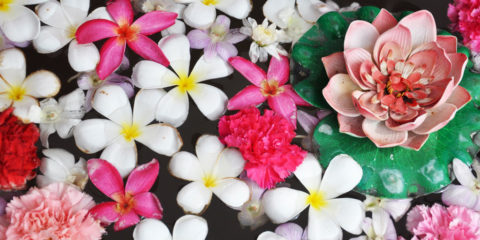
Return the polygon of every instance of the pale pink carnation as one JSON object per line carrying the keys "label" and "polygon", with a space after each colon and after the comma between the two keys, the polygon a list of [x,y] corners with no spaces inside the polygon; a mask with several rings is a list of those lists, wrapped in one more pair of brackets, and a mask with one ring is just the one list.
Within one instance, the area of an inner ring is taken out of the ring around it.
{"label": "pale pink carnation", "polygon": [[[45,239],[60,240],[99,240],[105,231],[98,221],[97,221],[87,213],[96,204],[89,195],[85,194],[74,187],[63,183],[54,183],[42,189],[33,188],[26,194],[20,197],[16,197],[7,205],[6,214],[6,219],[9,223],[6,232],[6,240],[41,240]],[[0,238],[1,236],[1,226],[0,228]]]}
{"label": "pale pink carnation", "polygon": [[470,48],[476,52],[480,52],[480,29],[479,25],[480,19],[480,0],[455,0],[454,3],[449,5],[448,12],[448,16],[452,22],[452,29],[461,33],[463,38],[463,42],[466,46]]}
{"label": "pale pink carnation", "polygon": [[407,222],[407,229],[414,234],[413,240],[419,240],[417,239],[428,240],[476,240],[480,239],[480,213],[474,211],[461,206],[451,206],[446,208],[439,204],[435,204],[430,208],[424,205],[417,206],[408,213]]}

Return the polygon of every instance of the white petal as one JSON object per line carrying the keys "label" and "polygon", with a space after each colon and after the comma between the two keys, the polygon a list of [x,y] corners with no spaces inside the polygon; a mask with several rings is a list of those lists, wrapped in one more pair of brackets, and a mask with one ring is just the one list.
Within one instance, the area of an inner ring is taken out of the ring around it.
{"label": "white petal", "polygon": [[[67,169],[69,169],[73,168],[75,164],[75,160],[74,155],[67,151],[63,149],[44,149],[42,152],[45,157],[50,159],[51,160],[59,162]],[[43,170],[42,173],[46,173]]]}
{"label": "white petal", "polygon": [[175,153],[179,151],[183,144],[182,140],[179,133],[176,128],[169,125],[163,124],[153,124],[146,127],[142,129],[142,133],[136,140],[149,148],[153,151],[157,153],[162,155],[171,156]]}
{"label": "white petal", "polygon": [[81,122],[81,119],[63,119],[54,123],[54,126],[56,131],[60,138],[65,139],[71,137],[73,134],[73,127],[77,125]]}
{"label": "white petal", "polygon": [[55,52],[59,50],[69,43],[71,39],[67,34],[65,30],[54,27],[48,26],[42,26],[41,30],[37,38],[33,39],[33,45],[38,52],[44,54],[51,53]]}
{"label": "white petal", "polygon": [[0,15],[0,20],[2,23],[0,27],[6,37],[10,40],[14,42],[24,42],[32,40],[37,37],[40,31],[40,21],[35,13],[31,10],[23,6],[17,5],[11,5],[10,10],[12,15],[6,17],[2,17],[6,19],[2,19]]}
{"label": "white petal", "polygon": [[60,107],[63,109],[64,113],[64,117],[71,118],[78,118],[76,119],[82,118],[84,114],[85,96],[84,91],[78,88],[77,89],[68,94],[61,97],[60,97],[58,102]]}
{"label": "white petal", "polygon": [[113,19],[107,10],[106,7],[100,7],[98,8],[97,8],[90,13],[85,20],[86,21],[92,20],[95,19],[103,19],[107,20],[114,21]]}
{"label": "white petal", "polygon": [[453,170],[458,181],[464,186],[471,188],[473,188],[475,184],[475,178],[472,173],[471,169],[464,163],[460,160],[456,158],[453,161]]}
{"label": "white petal", "polygon": [[22,100],[13,102],[13,105],[12,105],[14,109],[13,114],[16,116],[25,123],[28,123],[32,121],[29,117],[30,110],[33,106],[37,105],[38,107],[38,102],[36,99],[29,96],[25,96]]}
{"label": "white petal", "polygon": [[133,122],[141,126],[145,126],[152,122],[155,118],[155,111],[160,100],[166,93],[163,89],[142,89],[136,94],[133,112]]}
{"label": "white petal", "polygon": [[232,74],[234,69],[228,63],[218,56],[213,57],[206,60],[205,56],[202,56],[197,62],[192,71],[190,76],[194,76],[196,82],[199,82],[212,79],[223,78]]}
{"label": "white petal", "polygon": [[453,205],[462,206],[472,209],[476,210],[476,211],[480,210],[476,205],[479,200],[479,196],[472,191],[472,189],[464,186],[459,185],[455,185],[451,185],[450,184],[442,194],[442,199],[443,203],[449,206]]}
{"label": "white petal", "polygon": [[[11,85],[17,86],[21,85],[25,78],[26,74],[26,64],[25,57],[22,51],[16,48],[12,48],[10,49],[4,50],[0,52],[0,74],[4,80],[8,82]],[[3,93],[3,88],[2,91]]]}
{"label": "white petal", "polygon": [[228,97],[226,95],[223,91],[213,86],[208,85],[199,83],[200,84],[196,84],[196,87],[188,92],[197,106],[204,116],[208,118],[211,122],[217,120],[226,112],[227,108]]}
{"label": "white petal", "polygon": [[304,230],[298,224],[294,223],[287,223],[280,225],[275,229],[275,233],[276,233],[288,239],[289,240],[299,240],[301,239],[303,234],[304,234]]}
{"label": "white petal", "polygon": [[257,240],[289,240],[273,232],[269,231],[265,231],[258,236]]}
{"label": "white petal", "polygon": [[59,78],[52,72],[44,70],[40,70],[30,74],[25,80],[23,85],[26,91],[26,94],[36,98],[43,98],[52,97],[56,95],[60,90],[61,84]]}
{"label": "white petal", "polygon": [[173,240],[205,240],[207,236],[208,232],[208,226],[207,221],[203,218],[198,216],[192,215],[185,215],[177,220],[173,229]]}
{"label": "white petal", "polygon": [[384,202],[382,206],[392,217],[395,221],[399,221],[405,214],[409,209],[411,205],[411,199],[383,199]]}
{"label": "white petal", "polygon": [[251,11],[252,9],[252,1],[250,0],[220,0],[215,6],[217,9],[227,14],[228,15],[238,19],[243,19],[247,17]]}
{"label": "white petal", "polygon": [[50,178],[47,176],[45,176],[40,174],[36,176],[36,183],[37,187],[38,187],[42,188],[47,186],[53,183],[57,182],[61,182],[61,181],[54,179]]}
{"label": "white petal", "polygon": [[330,215],[324,211],[318,211],[311,207],[310,207],[309,211],[308,220],[308,229],[307,227],[308,235],[308,239],[315,240],[327,239],[330,240],[341,240],[343,235],[342,231],[340,227]]}
{"label": "white petal", "polygon": [[348,232],[356,235],[362,233],[362,223],[365,217],[365,212],[363,203],[359,200],[350,198],[341,198],[337,199],[332,199],[327,201],[327,205],[325,209],[321,209],[320,211],[324,210],[326,212],[332,217],[335,222]]}
{"label": "white petal", "polygon": [[[7,94],[0,94],[0,111],[3,111],[12,105],[13,102],[12,101],[8,96]],[[31,115],[30,116],[30,114],[29,112],[28,117],[32,122],[35,122]]]}
{"label": "white petal", "polygon": [[190,44],[188,39],[185,35],[181,34],[175,34],[162,38],[158,44],[167,58],[170,62],[171,66],[174,70],[179,76],[188,76],[190,63]]}
{"label": "white petal", "polygon": [[386,211],[381,208],[377,208],[372,211],[372,220],[373,228],[376,234],[380,236],[384,236],[386,234],[388,225],[390,218],[390,217]]}
{"label": "white petal", "polygon": [[212,195],[212,191],[204,186],[202,183],[196,182],[191,182],[179,191],[177,197],[177,202],[179,206],[183,209],[183,211],[187,213],[198,214],[202,213],[207,208],[210,203]]}
{"label": "white petal", "polygon": [[190,4],[185,8],[184,13],[183,19],[187,25],[193,28],[202,29],[206,29],[212,25],[215,20],[216,15],[216,11],[215,7],[211,5],[207,6],[200,2],[194,2]]}
{"label": "white petal", "polygon": [[358,163],[354,159],[347,155],[341,154],[332,159],[328,167],[325,172],[324,176],[320,185],[320,190],[325,193],[327,199],[332,199],[351,190],[359,183],[361,179],[363,174],[362,169]]}
{"label": "white petal", "polygon": [[308,206],[307,201],[308,194],[304,192],[284,187],[280,187],[272,190],[267,191],[264,195],[262,201],[265,211],[267,215],[272,221],[272,222],[277,224],[286,222],[294,218],[304,210]]}
{"label": "white petal", "polygon": [[175,81],[178,80],[178,76],[166,67],[158,63],[151,61],[146,60],[142,60],[134,66],[132,76],[132,78],[134,85],[140,88],[150,89],[163,88],[173,86]]}
{"label": "white petal", "polygon": [[73,25],[78,25],[82,23],[85,19],[87,16],[90,5],[90,0],[61,0],[61,5],[65,13],[70,21]]}
{"label": "white petal", "polygon": [[137,151],[136,146],[134,141],[127,142],[123,138],[119,138],[111,144],[105,148],[100,157],[102,159],[106,160],[116,167],[116,168],[122,177],[123,178],[127,177],[132,170],[136,167],[137,163]]}
{"label": "white petal", "polygon": [[156,119],[160,122],[164,122],[170,124],[175,127],[181,126],[186,120],[188,115],[189,107],[189,102],[187,93],[181,92],[178,87],[170,90],[160,101],[157,106],[156,115]]}
{"label": "white petal", "polygon": [[136,240],[172,240],[172,237],[168,228],[164,223],[156,219],[145,219],[136,225],[136,226],[133,232],[133,239]]}
{"label": "white petal", "polygon": [[203,170],[207,173],[212,173],[216,163],[225,147],[220,141],[217,136],[209,135],[203,135],[196,141],[196,153],[201,165]]}
{"label": "white petal", "polygon": [[169,163],[169,170],[172,175],[178,178],[189,181],[201,181],[204,174],[202,168],[199,161],[196,156],[188,152],[183,151],[177,153],[173,155]]}
{"label": "white petal", "polygon": [[274,23],[280,28],[287,28],[288,24],[283,21],[280,16],[280,13],[285,10],[290,9],[294,10],[295,12],[295,0],[267,0],[263,6],[263,12],[266,18],[270,21]]}
{"label": "white petal", "polygon": [[218,161],[215,165],[214,172],[213,170],[213,175],[220,179],[225,178],[238,177],[244,169],[245,161],[241,153],[237,149],[231,148],[226,148],[221,152],[219,158],[218,156]]}
{"label": "white petal", "polygon": [[37,14],[40,20],[47,25],[54,27],[57,29],[62,30],[66,30],[70,27],[71,23],[70,24],[69,19],[67,19],[62,7],[58,1],[48,1],[44,3],[37,6],[36,9]]}
{"label": "white petal", "polygon": [[132,124],[132,111],[128,97],[125,92],[122,88],[116,85],[105,85],[96,90],[94,97],[92,101],[92,107],[98,112],[109,119],[116,123],[120,125],[128,125]]}
{"label": "white petal", "polygon": [[[42,144],[43,147],[48,148],[49,148],[49,143],[48,139],[51,134],[55,133],[56,130],[55,129],[54,124],[40,124],[40,140]],[[34,120],[30,119],[30,115],[26,118],[28,122],[29,121],[34,122]],[[34,108],[35,108],[35,106],[31,107]]]}
{"label": "white petal", "polygon": [[77,72],[86,72],[93,71],[96,67],[100,59],[100,55],[98,50],[96,46],[92,43],[84,44],[79,44],[75,38],[69,45],[68,54],[68,60],[72,68]]}
{"label": "white petal", "polygon": [[121,127],[113,122],[105,119],[91,119],[80,122],[74,129],[74,136],[77,147],[82,151],[89,154],[95,153],[105,148],[106,146],[111,144],[115,138],[119,137],[121,132]]}
{"label": "white petal", "polygon": [[319,12],[317,8],[314,4],[314,1],[308,0],[297,0],[299,14],[303,17],[302,18],[309,22],[313,23],[316,22],[321,15],[320,10]]}
{"label": "white petal", "polygon": [[239,208],[250,199],[250,190],[247,184],[241,180],[232,178],[227,178],[229,179],[220,180],[216,186],[212,188],[213,193],[223,202],[228,206],[235,209]]}
{"label": "white petal", "polygon": [[49,0],[17,0],[17,2],[15,3],[22,5],[30,5],[42,3],[47,1]]}
{"label": "white petal", "polygon": [[62,149],[47,149],[42,152],[48,157],[42,158],[40,169],[42,174],[52,179],[63,182],[70,174],[70,170],[74,164],[74,156],[68,152]]}
{"label": "white petal", "polygon": [[295,175],[306,189],[310,192],[313,191],[318,190],[321,181],[322,169],[318,161],[314,155],[309,152],[306,157],[303,161],[297,168],[294,173]]}
{"label": "white petal", "polygon": [[182,20],[175,20],[175,24],[164,30],[161,33],[163,37],[170,35],[177,34],[185,34],[186,30],[186,27]]}

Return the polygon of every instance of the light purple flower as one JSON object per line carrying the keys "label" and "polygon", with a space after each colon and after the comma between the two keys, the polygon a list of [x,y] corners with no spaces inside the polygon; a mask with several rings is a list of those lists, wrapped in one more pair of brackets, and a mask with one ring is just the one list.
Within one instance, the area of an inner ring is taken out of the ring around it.
{"label": "light purple flower", "polygon": [[380,239],[389,240],[393,240],[402,239],[397,237],[397,234],[393,222],[389,217],[386,223],[380,222],[379,223],[380,219],[365,218],[362,228],[365,235],[360,236],[355,238],[351,238],[350,240],[373,240]]}
{"label": "light purple flower", "polygon": [[219,15],[216,19],[215,23],[209,28],[205,30],[197,29],[190,31],[187,36],[193,49],[204,49],[204,53],[207,60],[215,56],[219,56],[226,61],[231,57],[238,55],[238,51],[234,44],[243,41],[247,36],[241,33],[240,33],[239,29],[230,29],[230,20],[227,16],[223,15]]}
{"label": "light purple flower", "polygon": [[472,168],[476,173],[477,177],[474,176],[470,168],[464,163],[458,159],[453,159],[453,171],[457,179],[461,185],[450,184],[442,194],[442,199],[445,204],[450,206],[453,205],[462,206],[476,211],[480,211],[480,163],[476,159],[472,164]]}
{"label": "light purple flower", "polygon": [[316,116],[311,115],[308,113],[301,110],[297,111],[297,119],[300,125],[304,130],[307,134],[307,136],[303,139],[301,144],[303,148],[311,152],[313,152],[315,148],[315,145],[313,139],[313,134],[316,127],[321,120],[330,114],[331,114],[331,110],[323,110],[323,109],[316,112]]}
{"label": "light purple flower", "polygon": [[14,42],[8,39],[0,29],[0,51],[6,49],[17,47],[20,48],[24,48],[28,46],[30,42]]}
{"label": "light purple flower", "polygon": [[249,187],[252,193],[250,200],[243,205],[240,211],[237,216],[240,223],[243,227],[250,227],[251,230],[254,230],[259,227],[265,224],[268,220],[264,212],[262,203],[261,198],[266,189],[259,187],[257,183],[247,177],[244,172],[240,177]]}
{"label": "light purple flower", "polygon": [[258,236],[257,240],[307,240],[307,233],[306,229],[305,231],[298,225],[294,223],[286,223],[279,225],[275,230],[275,232],[272,232],[268,231],[264,232]]}

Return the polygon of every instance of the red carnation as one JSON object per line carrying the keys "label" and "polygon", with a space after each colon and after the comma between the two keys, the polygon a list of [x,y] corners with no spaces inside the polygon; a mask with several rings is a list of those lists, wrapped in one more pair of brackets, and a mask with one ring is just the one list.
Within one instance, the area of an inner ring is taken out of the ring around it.
{"label": "red carnation", "polygon": [[0,114],[0,190],[19,190],[24,188],[27,180],[33,179],[36,175],[35,169],[39,166],[40,162],[39,158],[37,156],[37,149],[35,145],[39,137],[39,129],[33,124],[24,124],[20,121],[12,113],[14,108],[9,108]]}
{"label": "red carnation", "polygon": [[246,161],[245,168],[248,177],[256,182],[261,188],[272,188],[277,183],[281,182],[293,172],[299,164],[301,164],[307,153],[298,146],[290,143],[295,136],[294,127],[283,117],[270,110],[265,110],[263,117],[257,108],[244,109],[234,115],[221,117],[219,124],[219,128],[220,140],[229,147],[235,147],[239,149]]}

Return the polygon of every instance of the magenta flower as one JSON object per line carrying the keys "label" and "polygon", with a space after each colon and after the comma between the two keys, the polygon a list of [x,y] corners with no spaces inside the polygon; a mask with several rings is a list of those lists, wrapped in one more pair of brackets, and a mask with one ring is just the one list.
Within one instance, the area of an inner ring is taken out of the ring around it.
{"label": "magenta flower", "polygon": [[272,57],[267,73],[255,64],[241,57],[234,57],[229,59],[229,63],[247,79],[253,84],[245,88],[229,100],[227,108],[230,110],[239,110],[260,104],[267,100],[270,107],[277,113],[284,117],[296,128],[297,109],[295,105],[304,106],[311,106],[296,94],[291,85],[285,85],[289,78],[289,59],[281,54],[279,59]]}
{"label": "magenta flower", "polygon": [[104,39],[109,38],[103,46],[100,52],[100,61],[97,67],[98,76],[103,80],[112,73],[121,65],[125,50],[127,45],[135,52],[145,59],[157,62],[168,67],[170,63],[157,44],[146,36],[157,33],[173,25],[178,14],[176,13],[157,11],[149,12],[133,22],[134,13],[131,4],[129,0],[112,0],[107,5],[107,10],[113,18],[115,22],[103,19],[97,19],[86,22],[79,27],[76,33],[76,39],[81,44],[89,43]]}
{"label": "magenta flower", "polygon": [[114,230],[118,231],[137,224],[140,220],[139,215],[149,218],[160,219],[163,217],[163,209],[157,197],[149,191],[156,179],[159,171],[159,163],[155,158],[151,162],[139,166],[132,171],[124,188],[122,179],[116,168],[107,161],[100,159],[92,159],[87,162],[88,174],[93,184],[102,192],[115,202],[105,202],[97,205],[89,211],[94,217],[104,223],[109,224],[115,222]]}

